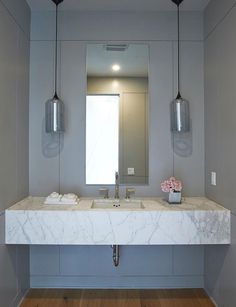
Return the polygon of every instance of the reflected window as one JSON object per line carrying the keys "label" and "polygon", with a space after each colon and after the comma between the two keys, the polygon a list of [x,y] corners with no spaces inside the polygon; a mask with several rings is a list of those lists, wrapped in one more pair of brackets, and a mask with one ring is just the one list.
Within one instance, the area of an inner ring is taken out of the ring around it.
{"label": "reflected window", "polygon": [[119,168],[119,101],[119,95],[87,95],[86,104],[86,184],[115,184],[115,172],[117,172]]}

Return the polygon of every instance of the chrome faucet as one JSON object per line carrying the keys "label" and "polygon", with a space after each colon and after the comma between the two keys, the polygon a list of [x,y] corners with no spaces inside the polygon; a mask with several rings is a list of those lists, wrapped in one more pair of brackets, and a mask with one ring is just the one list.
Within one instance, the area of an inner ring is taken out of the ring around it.
{"label": "chrome faucet", "polygon": [[119,176],[118,172],[115,172],[115,199],[119,199]]}

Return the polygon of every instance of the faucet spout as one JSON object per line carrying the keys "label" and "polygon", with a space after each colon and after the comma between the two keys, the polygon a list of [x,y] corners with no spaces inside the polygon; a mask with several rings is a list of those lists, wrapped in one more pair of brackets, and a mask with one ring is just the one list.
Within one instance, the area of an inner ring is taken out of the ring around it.
{"label": "faucet spout", "polygon": [[119,199],[119,175],[117,171],[115,174],[115,199]]}

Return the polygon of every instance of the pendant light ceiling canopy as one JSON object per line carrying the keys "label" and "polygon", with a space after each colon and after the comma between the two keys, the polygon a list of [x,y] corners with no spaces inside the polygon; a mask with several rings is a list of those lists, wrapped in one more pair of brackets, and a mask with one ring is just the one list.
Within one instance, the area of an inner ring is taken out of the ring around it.
{"label": "pendant light ceiling canopy", "polygon": [[45,114],[46,132],[49,133],[59,133],[64,132],[64,105],[62,101],[58,96],[57,91],[57,64],[58,50],[57,52],[58,44],[58,8],[59,4],[63,2],[63,0],[52,0],[52,1],[56,6],[56,17],[55,38],[55,68],[54,83],[55,81],[54,88],[54,96],[46,102],[45,109]]}
{"label": "pendant light ceiling canopy", "polygon": [[178,39],[178,69],[177,67],[178,73],[177,80],[178,88],[178,92],[176,97],[171,103],[171,131],[174,132],[189,132],[190,130],[190,122],[189,107],[189,103],[187,100],[183,99],[180,93],[180,34],[179,19],[180,21],[179,14],[179,7],[183,0],[171,0],[177,7],[177,13],[178,21],[177,19]]}
{"label": "pendant light ceiling canopy", "polygon": [[58,5],[64,1],[62,0],[52,0],[53,3],[57,5]]}
{"label": "pendant light ceiling canopy", "polygon": [[184,1],[182,0],[172,0],[172,2],[178,6]]}

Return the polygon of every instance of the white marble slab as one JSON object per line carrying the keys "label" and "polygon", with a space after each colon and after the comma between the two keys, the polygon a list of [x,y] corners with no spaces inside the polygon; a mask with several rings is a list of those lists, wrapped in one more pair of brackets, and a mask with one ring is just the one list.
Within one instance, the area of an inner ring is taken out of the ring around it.
{"label": "white marble slab", "polygon": [[81,199],[78,205],[47,205],[43,204],[44,198],[29,197],[9,208],[5,213],[6,223],[6,236],[5,240],[6,244],[81,245],[109,245],[113,244],[124,245],[179,245],[202,244],[230,244],[230,211],[212,201],[205,198],[185,198],[181,205],[170,205],[160,198],[152,199],[142,199],[145,209],[92,209],[92,199]]}

